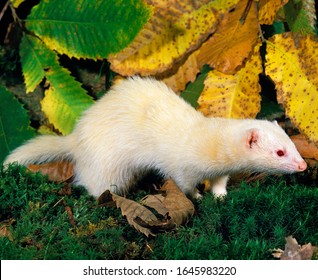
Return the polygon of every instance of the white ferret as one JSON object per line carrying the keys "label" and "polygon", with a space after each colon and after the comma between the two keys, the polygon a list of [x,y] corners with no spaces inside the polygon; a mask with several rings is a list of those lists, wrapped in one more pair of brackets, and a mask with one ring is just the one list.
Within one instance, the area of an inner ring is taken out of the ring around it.
{"label": "white ferret", "polygon": [[39,136],[14,150],[7,158],[4,164],[15,162],[25,165],[65,159],[73,161],[75,173],[75,183],[85,186],[91,195],[96,197],[108,189],[117,193],[126,193],[144,171],[155,169],[174,180],[183,192],[197,198],[196,185],[204,180],[210,180],[213,192],[218,196],[225,195],[228,176],[235,172],[291,173],[305,170],[307,166],[288,136],[277,123],[263,120],[240,120],[205,117],[193,108],[163,83],[150,78],[133,77],[123,81],[113,87],[110,91],[83,114],[72,133],[67,136]]}

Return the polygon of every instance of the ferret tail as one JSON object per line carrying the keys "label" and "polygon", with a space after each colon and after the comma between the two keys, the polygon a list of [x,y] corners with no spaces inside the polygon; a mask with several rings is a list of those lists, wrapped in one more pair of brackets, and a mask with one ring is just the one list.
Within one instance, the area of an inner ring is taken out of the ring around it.
{"label": "ferret tail", "polygon": [[66,136],[43,135],[30,140],[23,145],[17,148],[11,152],[5,160],[3,164],[4,166],[15,162],[22,165],[27,165],[33,163],[41,163],[53,161],[58,160],[68,159],[72,160],[72,148],[75,143],[73,137],[75,137],[71,134]]}

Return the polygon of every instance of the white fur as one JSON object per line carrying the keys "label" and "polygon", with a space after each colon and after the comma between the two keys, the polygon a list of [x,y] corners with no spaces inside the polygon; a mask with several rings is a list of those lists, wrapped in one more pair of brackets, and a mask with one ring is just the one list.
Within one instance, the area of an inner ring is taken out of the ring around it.
{"label": "white fur", "polygon": [[[125,193],[147,169],[157,169],[167,177],[172,177],[180,188],[187,194],[195,196],[195,186],[205,179],[210,179],[215,188],[211,189],[217,195],[225,195],[228,175],[241,171],[290,172],[303,171],[306,167],[304,161],[287,135],[276,123],[260,120],[234,120],[205,117],[176,95],[163,83],[148,78],[134,77],[121,82],[115,86],[102,98],[83,114],[73,132],[67,136],[40,136],[13,151],[6,160],[5,164],[17,161],[21,164],[37,163],[59,159],[71,159],[75,167],[75,180],[77,184],[84,185],[95,198],[107,189],[119,193]],[[279,149],[286,151],[286,156],[280,157],[276,154]]]}

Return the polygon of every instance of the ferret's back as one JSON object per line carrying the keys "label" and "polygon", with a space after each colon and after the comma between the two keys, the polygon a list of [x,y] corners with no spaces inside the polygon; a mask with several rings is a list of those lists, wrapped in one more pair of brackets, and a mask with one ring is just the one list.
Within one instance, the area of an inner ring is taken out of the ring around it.
{"label": "ferret's back", "polygon": [[152,107],[156,106],[161,107],[162,110],[166,109],[171,111],[171,108],[180,106],[184,109],[193,111],[192,107],[179,97],[165,84],[154,79],[150,78],[131,77],[127,79],[120,82],[112,88],[108,94],[106,94],[105,99],[107,99],[108,95],[115,99],[116,98],[120,101],[119,106],[123,107],[123,106],[127,105],[131,108],[135,103],[139,107],[143,107],[147,105]]}
{"label": "ferret's back", "polygon": [[107,122],[115,125],[119,122],[125,122],[126,125],[133,124],[145,124],[145,122],[153,122],[152,125],[160,124],[163,125],[171,125],[172,122],[177,123],[183,122],[188,123],[202,117],[200,113],[196,112],[194,108],[176,94],[163,83],[150,78],[133,77],[122,81],[117,84],[98,102],[87,111],[84,115],[83,121],[87,122],[90,118],[94,122]]}

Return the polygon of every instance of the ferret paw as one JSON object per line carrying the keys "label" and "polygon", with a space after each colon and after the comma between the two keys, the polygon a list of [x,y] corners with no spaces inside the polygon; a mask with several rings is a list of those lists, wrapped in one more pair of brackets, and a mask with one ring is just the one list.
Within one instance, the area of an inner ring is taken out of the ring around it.
{"label": "ferret paw", "polygon": [[199,200],[203,198],[203,196],[196,187],[191,193],[188,193],[188,198],[192,199],[193,200]]}
{"label": "ferret paw", "polygon": [[215,198],[222,199],[224,199],[227,194],[227,192],[225,189],[224,191],[214,192],[213,193]]}
{"label": "ferret paw", "polygon": [[201,200],[203,198],[203,194],[202,196],[198,191],[194,193],[196,194],[193,195],[193,198],[197,200]]}

